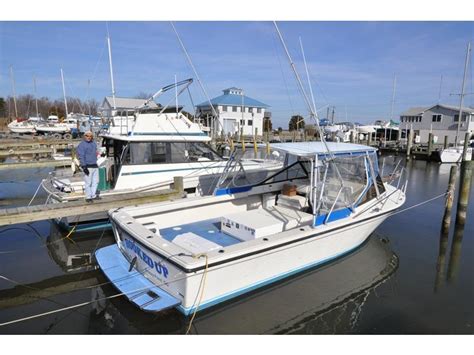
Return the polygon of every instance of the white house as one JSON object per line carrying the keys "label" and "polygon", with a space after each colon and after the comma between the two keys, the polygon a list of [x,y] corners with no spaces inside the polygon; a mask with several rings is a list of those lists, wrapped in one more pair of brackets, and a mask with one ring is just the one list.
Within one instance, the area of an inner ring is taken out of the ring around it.
{"label": "white house", "polygon": [[[231,134],[238,133],[243,129],[243,135],[253,135],[257,127],[259,135],[263,133],[263,118],[266,110],[269,106],[259,101],[244,95],[243,90],[233,87],[227,89],[223,90],[223,95],[217,97],[210,100],[212,105],[219,115],[219,123],[216,128],[217,133]],[[209,102],[203,102],[197,106],[197,116],[202,118],[213,114]]]}
{"label": "white house", "polygon": [[[104,98],[104,99],[100,107],[99,106],[99,111],[103,117],[124,116],[133,116],[136,109],[144,104],[148,100],[144,99],[128,98],[115,97],[115,101],[112,96],[108,96]],[[147,104],[151,108],[157,108],[156,102],[152,101]]]}
{"label": "white house", "polygon": [[[416,107],[412,108],[400,115],[400,129],[405,130],[413,129],[415,138],[418,136],[421,142],[427,142],[430,131],[436,137],[438,142],[442,142],[445,136],[448,136],[448,143],[455,143],[459,120],[459,107],[438,104],[430,107]],[[460,123],[458,142],[463,141],[465,136],[466,132],[470,132],[472,137],[474,133],[474,108],[468,107],[463,107],[462,119]]]}

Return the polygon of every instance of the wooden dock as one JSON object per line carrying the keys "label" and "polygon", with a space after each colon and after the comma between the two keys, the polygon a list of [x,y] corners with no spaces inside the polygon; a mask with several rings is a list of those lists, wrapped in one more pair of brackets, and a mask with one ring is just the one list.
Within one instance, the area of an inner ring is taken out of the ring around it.
{"label": "wooden dock", "polygon": [[0,171],[4,170],[19,169],[35,168],[52,167],[62,167],[69,168],[71,165],[71,159],[66,160],[46,160],[11,163],[0,163]]}
{"label": "wooden dock", "polygon": [[105,211],[116,208],[170,200],[182,198],[184,195],[182,188],[183,184],[175,184],[176,189],[170,189],[151,192],[120,194],[104,197],[100,200],[95,200],[91,203],[87,203],[85,200],[62,203],[58,203],[25,207],[17,207],[4,209],[0,209],[0,226],[43,220],[86,214]]}

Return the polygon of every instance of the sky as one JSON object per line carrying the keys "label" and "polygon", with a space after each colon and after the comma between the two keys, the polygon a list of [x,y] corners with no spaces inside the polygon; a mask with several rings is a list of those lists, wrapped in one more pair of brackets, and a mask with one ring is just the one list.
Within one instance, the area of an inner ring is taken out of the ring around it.
{"label": "sky", "polygon": [[[400,114],[412,107],[433,105],[439,102],[459,106],[459,97],[451,94],[460,93],[468,41],[474,43],[474,22],[451,21],[277,21],[278,25],[306,91],[310,93],[300,45],[300,38],[303,45],[312,89],[320,118],[326,117],[328,107],[335,106],[335,120],[371,123],[379,119],[399,119]],[[37,95],[62,100],[60,68],[64,71],[66,94],[83,99],[94,98],[100,102],[111,93],[111,88],[106,38],[108,32],[111,38],[113,69],[116,95],[120,97],[133,97],[141,93],[153,93],[168,84],[191,77],[196,78],[181,48],[169,21],[0,21],[0,98],[12,95],[10,65],[13,69],[17,95],[34,94],[33,77],[36,77]],[[175,25],[206,91],[211,98],[221,95],[223,89],[234,86],[243,89],[246,95],[269,105],[274,127],[287,127],[290,117],[295,114],[308,115],[308,110],[299,91],[288,59],[279,40],[273,23],[269,21],[177,21]],[[179,99],[187,111],[193,111],[192,105],[206,101],[206,97],[196,79],[190,88],[191,95],[182,95]],[[473,93],[472,69],[470,64],[464,92]],[[474,95],[466,95],[464,101],[465,106],[474,106]]]}

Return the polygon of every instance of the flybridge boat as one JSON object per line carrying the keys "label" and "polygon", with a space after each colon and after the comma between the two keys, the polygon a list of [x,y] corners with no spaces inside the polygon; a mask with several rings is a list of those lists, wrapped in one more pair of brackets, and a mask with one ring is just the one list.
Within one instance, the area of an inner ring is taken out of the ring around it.
{"label": "flybridge boat", "polygon": [[361,245],[368,237],[391,213],[404,204],[406,184],[402,182],[403,172],[394,172],[391,183],[383,182],[379,174],[376,149],[361,145],[341,143],[310,142],[273,144],[270,148],[284,158],[284,165],[277,171],[266,171],[258,182],[248,177],[238,159],[231,159],[211,196],[189,198],[177,201],[111,210],[109,214],[117,244],[98,250],[96,256],[100,268],[121,293],[143,310],[154,312],[174,307],[186,315],[209,307],[346,254]]}
{"label": "flybridge boat", "polygon": [[[184,188],[188,194],[211,195],[219,178],[228,164],[228,160],[220,155],[207,143],[212,139],[199,128],[198,124],[191,121],[182,112],[182,107],[165,107],[152,108],[146,107],[138,108],[135,115],[122,117],[124,119],[110,120],[108,130],[102,133],[102,156],[98,160],[100,171],[99,189],[101,197],[164,189],[168,189],[177,175],[183,177]],[[43,187],[51,197],[50,203],[59,203],[84,199],[84,179],[79,175],[68,178],[52,176],[42,182]],[[77,230],[88,230],[102,228],[108,223],[108,217],[106,212],[61,218],[58,222],[68,229],[75,225]],[[250,157],[241,161],[243,167],[257,175],[264,171],[281,168],[283,162],[273,155],[272,159],[265,159],[265,153],[260,151],[258,156],[248,149],[245,154]],[[177,85],[190,84],[192,79],[175,84]],[[176,86],[170,85],[164,89],[168,90]]]}

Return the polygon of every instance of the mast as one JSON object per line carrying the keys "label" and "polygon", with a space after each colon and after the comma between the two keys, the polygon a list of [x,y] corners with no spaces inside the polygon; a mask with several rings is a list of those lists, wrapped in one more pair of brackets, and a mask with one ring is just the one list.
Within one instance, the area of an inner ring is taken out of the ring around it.
{"label": "mast", "polygon": [[60,72],[61,70],[61,75],[62,85],[63,93],[65,108],[65,119],[69,118],[68,117],[68,112],[66,96],[64,80],[63,71],[61,67]]}
{"label": "mast", "polygon": [[470,42],[468,42],[467,50],[466,55],[462,85],[460,97],[460,106],[459,113],[457,130],[455,140],[455,146],[457,146],[461,123],[463,110],[462,104],[463,106],[463,99],[465,95],[464,93],[465,83],[466,76],[469,59],[471,47],[470,49]]}
{"label": "mast", "polygon": [[116,109],[115,92],[114,81],[113,74],[112,57],[110,39],[109,34],[107,34],[108,53],[109,55],[109,65],[111,81],[112,95],[113,103],[113,107],[114,111]]}
{"label": "mast", "polygon": [[390,119],[392,122],[393,118],[394,104],[395,98],[396,82],[396,76],[394,76],[393,87],[392,97],[391,108]]}
{"label": "mast", "polygon": [[35,102],[36,110],[36,117],[39,118],[38,102],[37,97],[37,89],[36,82],[36,78],[34,75],[33,79],[34,83]]}
{"label": "mast", "polygon": [[16,98],[15,84],[13,72],[13,68],[14,67],[10,66],[10,72],[12,84],[13,97],[14,101],[15,117],[16,120],[18,117],[17,105]]}

